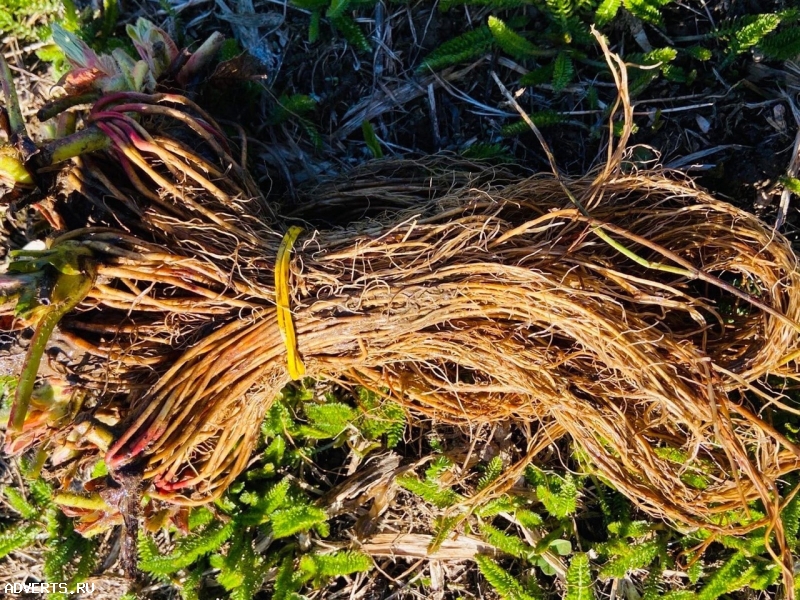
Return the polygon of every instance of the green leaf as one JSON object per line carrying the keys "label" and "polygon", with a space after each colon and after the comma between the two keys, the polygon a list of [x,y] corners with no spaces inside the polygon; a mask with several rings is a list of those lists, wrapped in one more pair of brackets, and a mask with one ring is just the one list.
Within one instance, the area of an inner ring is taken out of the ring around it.
{"label": "green leaf", "polygon": [[288,478],[284,478],[279,482],[271,486],[268,491],[256,493],[257,492],[247,491],[241,494],[240,501],[251,508],[245,511],[240,518],[243,524],[250,525],[258,525],[269,521],[274,513],[279,509],[290,507],[292,503],[289,497],[290,486],[290,482]]}
{"label": "green leaf", "polygon": [[792,177],[781,177],[780,182],[789,190],[795,194],[800,195],[800,179]]}
{"label": "green leaf", "polygon": [[553,91],[559,92],[566,88],[572,80],[574,76],[574,66],[572,60],[566,52],[559,53],[554,62],[552,81]]}
{"label": "green leaf", "polygon": [[3,492],[10,507],[15,511],[21,515],[23,519],[30,520],[34,519],[38,516],[40,511],[28,501],[18,489],[7,486],[2,489]]}
{"label": "green leaf", "polygon": [[486,541],[502,552],[521,559],[528,559],[537,554],[536,550],[517,536],[508,534],[503,532],[491,525],[483,523],[479,527],[481,533]]}
{"label": "green leaf", "polygon": [[567,540],[560,539],[556,539],[550,542],[549,547],[553,549],[557,554],[561,556],[565,556],[569,555],[572,551],[572,544]]}
{"label": "green leaf", "polygon": [[622,0],[602,0],[602,1],[596,11],[595,16],[596,23],[599,28],[609,23],[617,14],[622,3]]}
{"label": "green leaf", "polygon": [[299,569],[303,574],[302,580],[306,581],[313,578],[319,584],[323,584],[330,579],[358,572],[368,572],[375,566],[369,555],[355,551],[339,551],[328,554],[307,554],[302,557],[299,564]]}
{"label": "green leaf", "polygon": [[366,145],[373,157],[377,159],[383,158],[383,153],[378,139],[370,122],[365,119],[362,123],[362,131]]}
{"label": "green leaf", "polygon": [[12,552],[19,549],[28,547],[35,541],[36,537],[42,530],[38,524],[24,523],[19,523],[0,532],[0,558],[3,558]]}
{"label": "green leaf", "polygon": [[781,518],[786,537],[791,543],[796,541],[798,532],[800,528],[800,493],[796,493],[784,508],[781,513]]}
{"label": "green leaf", "polygon": [[[537,127],[542,128],[555,125],[561,123],[565,120],[564,116],[554,111],[547,110],[545,111],[539,111],[528,115]],[[531,131],[529,126],[525,121],[521,119],[513,123],[502,127],[500,133],[505,137],[510,137],[522,134]]]}
{"label": "green leaf", "polygon": [[441,0],[438,5],[441,12],[445,12],[454,7],[467,5],[472,6],[486,6],[490,7],[494,10],[503,10],[519,8],[532,4],[531,0]]}
{"label": "green leaf", "polygon": [[43,507],[50,506],[53,498],[53,492],[51,487],[43,478],[39,477],[38,478],[28,482],[28,486],[29,498],[35,505]]}
{"label": "green leaf", "polygon": [[77,549],[79,538],[74,535],[72,522],[59,511],[54,517],[49,528],[47,546],[43,563],[43,572],[48,581],[66,582],[69,578],[66,574],[66,567],[74,557]]}
{"label": "green leaf", "polygon": [[90,477],[93,479],[104,477],[109,474],[108,468],[104,460],[105,459],[100,459],[93,465]]}
{"label": "green leaf", "polygon": [[316,10],[320,10],[329,6],[330,4],[330,0],[291,0],[291,4],[305,10],[312,11]]}
{"label": "green leaf", "polygon": [[748,50],[763,40],[766,36],[777,28],[780,23],[780,16],[773,13],[765,13],[767,14],[750,15],[730,21],[718,30],[717,35],[728,39],[728,48],[731,58]]}
{"label": "green leaf", "polygon": [[342,16],[350,4],[350,0],[332,0],[326,14],[327,18],[336,18]]}
{"label": "green leaf", "polygon": [[[316,108],[316,102],[309,96],[302,94],[294,94],[289,96],[283,95],[279,98],[270,118],[271,124],[279,124],[285,122],[292,117],[298,118],[312,111]],[[277,406],[273,405],[276,414],[271,416],[272,408],[268,414],[268,419],[275,418],[281,421],[292,421],[288,411],[284,405],[281,411],[282,403],[276,403]],[[270,433],[273,435],[284,433],[284,429],[278,429],[272,426],[278,425],[278,422],[270,422]],[[286,413],[282,414],[284,410]]]}
{"label": "green leaf", "polygon": [[673,0],[624,0],[624,5],[631,13],[645,21],[657,25],[663,25],[663,17],[660,9],[668,4]]}
{"label": "green leaf", "polygon": [[514,513],[521,525],[529,529],[534,529],[542,525],[543,521],[542,517],[538,514],[526,509],[519,509]]}
{"label": "green leaf", "polygon": [[693,562],[686,571],[690,582],[693,584],[697,584],[697,583],[703,575],[704,571],[703,563],[701,559],[698,559]]}
{"label": "green leaf", "polygon": [[79,30],[81,24],[78,12],[73,1],[74,0],[62,0],[62,4],[64,9],[64,16],[63,27],[69,31],[75,32]]}
{"label": "green leaf", "polygon": [[491,143],[477,142],[466,148],[460,153],[463,157],[477,160],[507,162],[506,163],[514,162],[514,156],[507,147],[500,143]]}
{"label": "green leaf", "polygon": [[218,521],[213,521],[201,530],[178,539],[172,552],[166,555],[160,555],[156,547],[153,555],[154,548],[149,537],[145,535],[140,536],[140,555],[139,568],[143,571],[156,575],[168,575],[189,566],[202,556],[215,552],[229,539],[234,530],[234,522],[224,524]]}
{"label": "green leaf", "polygon": [[358,416],[356,410],[346,404],[337,402],[331,402],[324,404],[304,403],[304,411],[310,422],[308,427],[303,426],[299,429],[306,437],[317,439],[335,438],[351,426]]}
{"label": "green leaf", "polygon": [[542,557],[538,557],[536,561],[536,565],[541,569],[543,574],[547,576],[555,576],[557,572],[553,566]]}
{"label": "green leaf", "polygon": [[752,567],[750,561],[742,553],[737,552],[728,559],[723,566],[716,570],[708,579],[706,583],[697,595],[698,600],[715,600],[724,594],[734,591],[742,587],[742,582],[747,576]]}
{"label": "green leaf", "polygon": [[662,600],[697,600],[698,598],[697,594],[689,590],[672,590],[667,592],[660,595],[659,598]]}
{"label": "green leaf", "polygon": [[652,530],[653,524],[649,521],[645,521],[620,521],[609,523],[607,527],[608,530],[611,534],[621,538],[638,538],[643,536]]}
{"label": "green leaf", "polygon": [[800,27],[794,26],[778,31],[767,36],[759,42],[758,47],[768,58],[775,60],[794,60],[800,53]]}
{"label": "green leaf", "polygon": [[312,10],[310,17],[308,33],[308,39],[309,43],[314,43],[319,40],[321,17],[321,10]]}
{"label": "green leaf", "polygon": [[481,491],[485,489],[501,475],[503,468],[502,460],[499,456],[495,456],[486,464],[484,472],[478,482],[477,490]]}
{"label": "green leaf", "polygon": [[[200,600],[200,588],[202,583],[205,570],[205,566],[201,563],[191,569],[182,581],[180,585],[180,592],[182,600]],[[131,600],[136,600],[135,597]]]}
{"label": "green leaf", "polygon": [[603,566],[600,571],[600,575],[605,578],[612,577],[623,578],[630,571],[647,567],[659,554],[663,544],[658,540],[653,541],[645,542],[627,547],[625,552],[612,559]]}
{"label": "green leaf", "polygon": [[61,6],[61,2],[57,0],[2,0],[0,14],[0,32],[4,37],[17,38],[20,42],[31,41],[44,41],[49,33],[49,23],[58,19]]}
{"label": "green leaf", "polygon": [[[97,559],[97,551],[93,540],[86,539],[75,533],[73,529],[72,521],[58,511],[50,523],[49,538],[45,545],[43,565],[43,572],[47,581],[67,584],[67,591],[48,594],[48,600],[65,600],[70,597],[69,592],[75,591],[77,583],[83,582],[91,574]],[[74,563],[77,556],[77,564]]]}
{"label": "green leaf", "polygon": [[573,16],[578,3],[573,0],[545,0],[546,13],[558,26],[562,34],[564,42],[568,44],[572,42],[572,36],[574,25]]}
{"label": "green leaf", "polygon": [[283,435],[278,435],[271,441],[264,451],[265,460],[276,465],[281,465],[285,456],[286,448],[286,441]]}
{"label": "green leaf", "polygon": [[502,512],[515,513],[524,502],[524,500],[518,497],[512,497],[506,494],[504,494],[498,497],[490,499],[475,510],[476,515],[486,518],[495,516]]}
{"label": "green leaf", "polygon": [[287,537],[301,532],[305,532],[309,530],[317,524],[324,523],[327,519],[327,514],[323,509],[308,505],[301,504],[289,508],[276,511],[271,518],[273,536],[276,539]]}
{"label": "green leaf", "polygon": [[552,81],[553,77],[555,60],[546,65],[530,71],[521,77],[520,82],[521,87],[541,85]]}
{"label": "green leaf", "polygon": [[592,588],[590,565],[588,557],[585,553],[577,553],[572,559],[566,573],[566,594],[563,600],[594,600],[594,595]]}
{"label": "green leaf", "polygon": [[357,421],[357,427],[366,440],[375,440],[385,435],[388,449],[394,448],[403,439],[406,423],[406,414],[402,407],[397,403],[386,398],[381,395],[366,388],[359,386],[357,390],[358,405],[362,412],[361,418]]}
{"label": "green leaf", "polygon": [[699,46],[693,46],[683,50],[688,54],[694,58],[701,61],[707,61],[711,59],[713,55],[711,50],[707,48]]}
{"label": "green leaf", "polygon": [[573,477],[570,473],[564,477],[542,472],[529,467],[526,471],[526,477],[533,482],[537,482],[536,491],[537,496],[550,514],[558,519],[562,519],[573,514],[577,509],[577,503],[578,491]]}
{"label": "green leaf", "polygon": [[490,558],[482,555],[477,555],[475,559],[480,571],[492,587],[503,600],[538,600],[538,598],[526,591],[516,578],[499,566],[499,564]]}
{"label": "green leaf", "polygon": [[435,71],[479,57],[488,52],[491,48],[494,38],[488,26],[482,26],[445,42],[428,55],[417,69],[417,72]]}
{"label": "green leaf", "polygon": [[341,15],[330,19],[332,24],[356,50],[367,53],[372,50],[371,46],[359,25],[348,15]]}
{"label": "green leaf", "polygon": [[502,20],[494,16],[488,16],[488,27],[496,43],[502,50],[516,58],[522,59],[541,54],[543,52],[532,43],[517,33],[512,29]]}
{"label": "green leaf", "polygon": [[426,471],[426,478],[430,481],[437,481],[448,471],[454,466],[453,462],[445,456],[438,456],[432,461],[430,466]]}
{"label": "green leaf", "polygon": [[295,577],[294,564],[293,556],[287,556],[280,565],[274,584],[273,591],[272,600],[289,600],[299,590],[302,584],[302,580]]}
{"label": "green leaf", "polygon": [[441,487],[437,482],[428,480],[421,480],[411,475],[405,475],[397,478],[396,481],[400,486],[421,497],[427,502],[439,508],[446,508],[452,506],[464,498],[449,487]]}
{"label": "green leaf", "polygon": [[190,510],[188,518],[188,527],[190,531],[194,530],[207,525],[214,520],[214,514],[209,509],[204,506],[197,507],[194,507]]}
{"label": "green leaf", "polygon": [[218,583],[230,592],[230,600],[251,600],[261,587],[269,569],[262,556],[255,554],[251,535],[242,533],[235,535],[226,555],[217,554],[211,557],[210,561],[212,566],[220,570],[216,577]]}
{"label": "green leaf", "polygon": [[454,516],[437,517],[434,522],[434,533],[433,538],[428,547],[428,553],[432,554],[438,551],[441,546],[449,537],[454,528],[458,523],[461,517],[458,515],[453,515]]}

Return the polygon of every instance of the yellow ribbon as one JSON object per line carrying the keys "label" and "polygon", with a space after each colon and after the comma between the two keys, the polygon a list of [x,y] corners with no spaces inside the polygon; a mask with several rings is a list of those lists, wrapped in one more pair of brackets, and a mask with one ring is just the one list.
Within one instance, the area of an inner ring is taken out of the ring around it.
{"label": "yellow ribbon", "polygon": [[302,378],[305,373],[305,366],[298,352],[296,334],[290,308],[289,277],[290,256],[292,247],[303,228],[296,226],[291,226],[284,236],[278,250],[275,268],[275,283],[277,314],[278,325],[286,348],[287,354],[288,371],[293,381]]}

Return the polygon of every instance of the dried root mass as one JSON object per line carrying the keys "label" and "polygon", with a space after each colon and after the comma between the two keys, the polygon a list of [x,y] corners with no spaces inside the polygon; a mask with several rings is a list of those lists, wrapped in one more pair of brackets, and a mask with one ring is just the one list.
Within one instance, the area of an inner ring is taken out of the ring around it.
{"label": "dried root mass", "polygon": [[[290,303],[299,353],[310,376],[356,382],[392,397],[413,412],[456,423],[505,420],[532,422],[544,432],[566,432],[605,479],[653,514],[729,532],[750,530],[763,523],[730,523],[729,513],[759,499],[766,505],[770,523],[779,528],[779,478],[800,466],[800,450],[773,425],[772,413],[798,413],[784,393],[797,377],[800,276],[791,244],[750,215],[663,175],[606,172],[601,182],[583,179],[565,183],[577,198],[602,193],[587,219],[570,201],[558,179],[537,176],[514,184],[512,175],[457,162],[395,163],[386,161],[311,192],[304,213],[370,215],[345,227],[316,230],[308,225],[293,248],[290,270]],[[51,250],[68,243],[90,249],[97,271],[96,282],[80,306],[60,321],[61,336],[85,354],[69,365],[70,384],[99,395],[98,411],[115,405],[123,416],[105,457],[111,469],[141,470],[156,497],[181,504],[204,503],[221,494],[245,467],[258,436],[260,418],[289,378],[286,347],[277,319],[274,272],[282,231],[216,123],[183,98],[165,95],[119,94],[96,107],[87,119],[111,140],[109,149],[84,161],[63,179],[72,193],[60,212],[70,231],[52,241]],[[681,272],[641,266],[595,235],[597,226],[647,261],[684,266]],[[89,226],[72,225],[77,215],[88,215]],[[64,440],[75,423],[62,423]]]}

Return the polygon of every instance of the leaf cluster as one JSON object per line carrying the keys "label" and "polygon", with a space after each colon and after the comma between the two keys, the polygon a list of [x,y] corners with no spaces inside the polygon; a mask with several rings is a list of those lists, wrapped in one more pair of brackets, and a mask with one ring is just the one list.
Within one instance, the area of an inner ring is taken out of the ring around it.
{"label": "leaf cluster", "polygon": [[320,39],[320,26],[323,20],[327,20],[332,30],[341,34],[348,43],[359,52],[366,53],[370,52],[372,47],[363,30],[356,22],[352,15],[353,11],[360,7],[374,7],[376,0],[292,0],[292,4],[311,13],[308,32],[308,42],[313,43]]}
{"label": "leaf cluster", "polygon": [[3,8],[0,12],[0,37],[11,36],[23,42],[37,41],[44,41],[49,35],[49,24],[63,14],[64,8],[61,0],[5,0]]}
{"label": "leaf cluster", "polygon": [[166,551],[160,551],[156,538],[142,533],[139,545],[139,566],[141,570],[166,582],[180,582],[180,592],[186,600],[199,597],[208,573],[213,571],[216,582],[224,588],[232,600],[248,600],[266,586],[272,585],[273,598],[299,598],[302,590],[322,588],[335,578],[372,569],[370,557],[356,551],[312,552],[314,539],[328,536],[330,528],[326,511],[312,500],[300,484],[298,469],[324,448],[354,440],[390,446],[398,444],[405,428],[405,414],[399,406],[361,388],[353,398],[329,393],[319,395],[311,382],[287,387],[271,408],[262,424],[264,447],[260,460],[240,478],[212,508],[195,508],[188,515],[190,534],[177,536]]}
{"label": "leaf cluster", "polygon": [[65,516],[53,502],[53,489],[42,477],[33,477],[30,464],[23,462],[21,471],[27,478],[25,490],[7,486],[1,490],[4,501],[20,518],[0,528],[0,560],[16,551],[24,550],[41,542],[43,549],[43,572],[47,581],[67,583],[67,592],[50,592],[47,597],[51,600],[64,600],[77,589],[77,584],[85,581],[92,573],[97,562],[96,541],[81,536],[74,531],[73,521]]}

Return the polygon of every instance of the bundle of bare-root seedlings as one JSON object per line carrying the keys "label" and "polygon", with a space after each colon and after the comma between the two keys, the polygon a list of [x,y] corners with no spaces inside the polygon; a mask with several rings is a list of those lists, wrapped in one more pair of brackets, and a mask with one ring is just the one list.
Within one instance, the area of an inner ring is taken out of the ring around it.
{"label": "bundle of bare-root seedlings", "polygon": [[[59,196],[45,213],[55,228],[44,249],[15,251],[3,284],[5,296],[16,301],[17,327],[35,328],[8,429],[8,444],[18,450],[43,437],[76,453],[95,443],[113,473],[133,472],[142,475],[152,497],[179,504],[201,504],[219,496],[245,468],[258,437],[260,419],[284,385],[302,376],[357,382],[396,400],[411,411],[454,423],[506,420],[531,423],[552,440],[568,434],[606,480],[652,514],[726,533],[741,533],[765,526],[790,581],[792,567],[779,516],[783,503],[781,477],[800,466],[800,450],[773,425],[773,415],[799,412],[785,394],[799,374],[800,273],[790,243],[755,218],[680,181],[622,170],[618,152],[600,176],[568,181],[545,175],[510,184],[507,173],[473,175],[464,163],[381,163],[310,193],[308,214],[339,211],[344,197],[349,213],[375,206],[385,209],[348,226],[323,230],[287,226],[278,219],[247,173],[246,140],[240,133],[238,151],[213,118],[182,95],[132,92],[105,93],[82,113],[84,129],[26,156],[16,128],[16,168],[5,167],[21,187],[43,181],[54,158],[77,153],[75,139],[90,140],[55,180]],[[64,382],[85,408],[56,411],[33,394],[40,358],[54,328],[73,350],[61,356]],[[745,515],[753,501],[762,501],[766,518],[731,520],[732,510]],[[625,71],[609,61],[619,78]]]}

